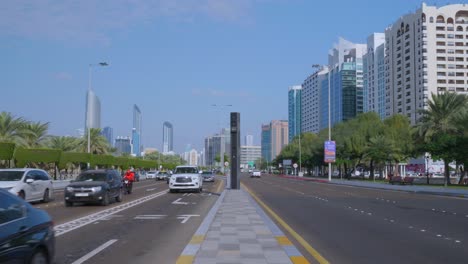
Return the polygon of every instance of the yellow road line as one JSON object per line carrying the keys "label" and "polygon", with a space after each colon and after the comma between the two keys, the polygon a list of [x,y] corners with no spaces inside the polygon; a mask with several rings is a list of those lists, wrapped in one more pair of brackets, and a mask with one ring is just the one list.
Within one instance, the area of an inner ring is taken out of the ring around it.
{"label": "yellow road line", "polygon": [[293,245],[291,241],[285,236],[277,236],[276,239],[278,243],[282,246],[291,245]]}
{"label": "yellow road line", "polygon": [[194,260],[195,256],[179,256],[176,262],[176,264],[192,264]]}
{"label": "yellow road line", "polygon": [[205,236],[203,235],[193,235],[193,236],[190,242],[188,243],[191,244],[201,244],[203,241]]}
{"label": "yellow road line", "polygon": [[219,183],[217,188],[216,190],[216,193],[220,193],[223,186],[223,182],[225,182],[221,180],[217,182]]}
{"label": "yellow road line", "polygon": [[[305,248],[308,253],[312,256],[321,264],[329,264],[329,262],[316,250],[304,239],[296,232],[280,217],[262,201],[248,188],[242,183],[241,184],[246,190],[270,215],[295,239]],[[300,263],[302,262],[297,262]]]}
{"label": "yellow road line", "polygon": [[306,257],[300,256],[291,256],[290,258],[293,264],[309,264],[309,262],[304,258]]}

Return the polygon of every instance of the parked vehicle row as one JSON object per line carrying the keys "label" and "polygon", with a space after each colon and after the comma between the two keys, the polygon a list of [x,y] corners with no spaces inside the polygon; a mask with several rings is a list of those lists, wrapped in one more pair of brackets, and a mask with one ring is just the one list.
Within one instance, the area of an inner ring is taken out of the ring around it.
{"label": "parked vehicle row", "polygon": [[0,169],[0,187],[16,195],[29,202],[41,201],[45,202],[49,202],[53,191],[53,183],[49,174],[43,170],[27,168],[20,168],[18,169]]}

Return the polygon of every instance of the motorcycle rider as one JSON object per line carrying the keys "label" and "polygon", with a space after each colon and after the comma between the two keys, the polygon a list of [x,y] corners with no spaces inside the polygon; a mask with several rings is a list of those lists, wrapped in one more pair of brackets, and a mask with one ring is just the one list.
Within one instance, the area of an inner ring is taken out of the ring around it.
{"label": "motorcycle rider", "polygon": [[133,183],[135,179],[135,175],[133,171],[133,169],[128,169],[124,176],[123,181],[127,180],[129,181],[128,186],[128,190],[127,190],[130,195],[131,191],[132,193]]}

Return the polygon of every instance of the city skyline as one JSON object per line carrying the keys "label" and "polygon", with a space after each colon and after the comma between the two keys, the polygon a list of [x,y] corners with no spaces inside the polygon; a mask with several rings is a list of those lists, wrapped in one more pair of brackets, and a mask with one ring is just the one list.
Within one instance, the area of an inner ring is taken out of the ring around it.
{"label": "city skyline", "polygon": [[[190,143],[200,149],[206,136],[229,123],[229,112],[240,112],[242,117],[241,136],[250,133],[260,140],[260,124],[275,119],[288,119],[287,102],[282,95],[285,87],[303,80],[313,72],[312,64],[327,64],[326,54],[330,46],[337,38],[342,37],[354,43],[366,43],[366,37],[375,32],[381,32],[404,15],[421,9],[421,1],[397,1],[377,3],[367,0],[316,3],[305,1],[223,1],[224,5],[216,6],[204,0],[199,3],[200,8],[178,1],[170,15],[161,11],[159,5],[150,5],[147,13],[138,1],[126,5],[125,1],[117,0],[111,3],[92,4],[87,2],[79,3],[77,10],[72,3],[26,3],[14,1],[4,3],[0,12],[1,52],[4,63],[0,63],[0,70],[5,73],[0,82],[1,87],[5,87],[3,96],[10,99],[2,104],[2,110],[32,120],[50,123],[50,135],[70,135],[83,126],[83,100],[74,100],[82,97],[89,80],[88,72],[90,64],[104,61],[110,63],[106,70],[93,71],[92,81],[93,89],[101,101],[101,122],[114,128],[115,135],[131,135],[132,115],[128,109],[134,104],[128,100],[129,95],[135,97],[141,110],[145,113],[145,133],[141,136],[145,146],[160,146],[161,133],[160,124],[169,119],[177,129],[174,135],[176,152],[182,152],[186,144]],[[365,20],[347,21],[350,12],[367,14]],[[212,104],[233,105],[223,113],[213,111]],[[28,105],[35,105],[38,101],[44,101],[43,107],[33,109]],[[331,21],[325,26],[315,27],[318,21]],[[300,43],[291,44],[290,39],[303,39]],[[437,6],[446,5],[441,1],[434,1]],[[286,17],[279,23],[278,17]],[[192,114],[192,118],[187,118],[187,113]],[[342,8],[336,8],[337,2]]]}

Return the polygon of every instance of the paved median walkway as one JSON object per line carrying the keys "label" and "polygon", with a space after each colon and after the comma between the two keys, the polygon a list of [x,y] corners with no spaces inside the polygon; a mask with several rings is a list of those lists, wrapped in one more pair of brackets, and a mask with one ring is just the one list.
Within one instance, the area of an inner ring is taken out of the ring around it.
{"label": "paved median walkway", "polygon": [[225,190],[202,224],[193,237],[189,245],[187,245],[177,263],[191,263],[204,264],[227,263],[258,264],[281,263],[308,263],[306,260],[283,233],[263,211],[245,190]]}

